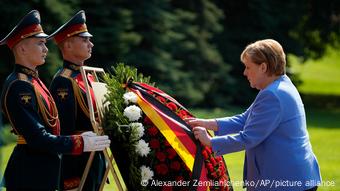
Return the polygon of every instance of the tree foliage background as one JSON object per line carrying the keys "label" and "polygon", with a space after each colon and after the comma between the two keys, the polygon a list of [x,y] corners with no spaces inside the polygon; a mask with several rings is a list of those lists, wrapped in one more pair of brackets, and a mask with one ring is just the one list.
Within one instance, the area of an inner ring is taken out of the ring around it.
{"label": "tree foliage background", "polygon": [[[246,45],[259,39],[272,38],[278,40],[283,46],[287,54],[293,54],[306,58],[316,58],[323,55],[326,45],[338,46],[339,41],[340,27],[340,1],[334,0],[279,0],[275,1],[267,0],[240,0],[236,1],[216,0],[112,0],[108,1],[100,0],[33,0],[29,1],[11,0],[1,0],[0,10],[2,14],[0,25],[0,38],[4,37],[16,24],[23,16],[33,9],[39,10],[41,14],[42,24],[46,33],[51,33],[69,19],[74,14],[82,9],[86,11],[88,29],[94,36],[92,40],[95,46],[93,51],[92,58],[87,61],[88,65],[102,67],[109,71],[112,66],[122,62],[135,67],[146,76],[150,75],[157,86],[175,97],[187,106],[214,107],[223,107],[229,104],[248,104],[253,100],[256,90],[252,91],[243,75],[243,66],[238,57]],[[40,75],[44,82],[48,85],[57,69],[63,64],[59,51],[53,42],[48,42],[49,54],[45,65],[40,68]],[[6,76],[13,70],[14,60],[9,49],[5,46],[0,46],[0,79],[1,89]]]}

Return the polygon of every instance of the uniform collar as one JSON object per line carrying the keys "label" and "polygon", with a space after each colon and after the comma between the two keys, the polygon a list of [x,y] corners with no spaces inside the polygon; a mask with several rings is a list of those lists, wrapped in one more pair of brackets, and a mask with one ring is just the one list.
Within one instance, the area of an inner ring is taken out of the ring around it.
{"label": "uniform collar", "polygon": [[36,70],[33,70],[19,64],[15,64],[15,72],[20,73],[27,74],[25,75],[31,76],[35,78],[39,78],[38,71],[39,70],[34,69]]}
{"label": "uniform collar", "polygon": [[81,66],[70,62],[66,60],[64,60],[64,68],[66,68],[70,69],[74,71],[79,71]]}

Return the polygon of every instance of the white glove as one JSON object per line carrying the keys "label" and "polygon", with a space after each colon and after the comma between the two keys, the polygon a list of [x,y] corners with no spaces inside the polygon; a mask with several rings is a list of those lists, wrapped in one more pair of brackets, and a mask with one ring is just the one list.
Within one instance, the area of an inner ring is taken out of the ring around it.
{"label": "white glove", "polygon": [[90,131],[89,131],[81,134],[82,138],[83,138],[84,146],[83,150],[84,152],[97,151],[101,151],[110,146],[110,141],[108,137],[109,136],[103,135],[105,136],[99,136],[94,133]]}

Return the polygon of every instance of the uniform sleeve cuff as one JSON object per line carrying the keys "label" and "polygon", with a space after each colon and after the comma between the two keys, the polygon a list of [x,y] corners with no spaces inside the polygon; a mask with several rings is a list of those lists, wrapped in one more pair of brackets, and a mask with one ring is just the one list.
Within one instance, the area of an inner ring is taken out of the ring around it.
{"label": "uniform sleeve cuff", "polygon": [[83,153],[83,148],[84,144],[83,139],[81,135],[73,135],[72,134],[71,139],[73,143],[72,151],[71,154],[74,155],[79,155]]}
{"label": "uniform sleeve cuff", "polygon": [[78,188],[80,184],[80,177],[72,177],[74,178],[69,178],[64,180],[64,190],[69,190]]}

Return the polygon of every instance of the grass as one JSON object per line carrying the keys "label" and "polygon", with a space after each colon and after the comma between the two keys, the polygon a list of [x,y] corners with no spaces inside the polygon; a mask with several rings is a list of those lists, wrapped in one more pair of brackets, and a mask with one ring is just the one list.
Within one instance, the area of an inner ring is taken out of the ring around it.
{"label": "grass", "polygon": [[309,131],[312,144],[314,153],[315,153],[318,159],[324,184],[328,184],[334,182],[336,186],[324,186],[317,190],[340,190],[340,174],[339,170],[340,164],[340,151],[339,147],[335,146],[340,144],[340,140],[335,137],[340,137],[340,129],[333,129],[331,130],[323,128],[310,128]]}
{"label": "grass", "polygon": [[291,65],[291,71],[299,75],[303,82],[298,88],[302,93],[307,94],[313,94],[336,95],[340,95],[340,51],[332,48],[328,48],[325,56],[320,59],[316,60],[308,60],[304,63],[298,58],[289,54],[288,59]]}

